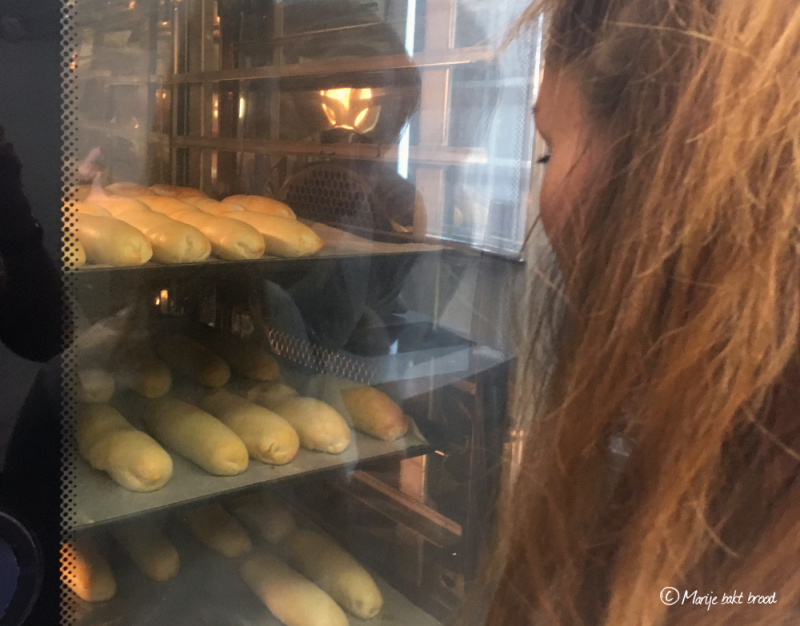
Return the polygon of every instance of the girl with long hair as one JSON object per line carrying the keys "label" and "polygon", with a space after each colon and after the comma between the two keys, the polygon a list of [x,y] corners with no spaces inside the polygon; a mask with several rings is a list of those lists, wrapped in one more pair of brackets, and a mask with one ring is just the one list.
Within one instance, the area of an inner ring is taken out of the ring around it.
{"label": "girl with long hair", "polygon": [[[800,4],[795,0],[545,0],[530,7],[519,21],[522,29],[544,12],[548,26],[546,67],[534,118],[551,151],[540,199],[541,220],[558,258],[563,288],[548,297],[555,315],[532,312],[527,326],[533,330],[521,357],[516,417],[529,424],[522,459],[504,507],[490,580],[487,626],[739,626],[784,626],[800,624],[800,41]],[[542,354],[545,337],[555,346],[553,354]]]}

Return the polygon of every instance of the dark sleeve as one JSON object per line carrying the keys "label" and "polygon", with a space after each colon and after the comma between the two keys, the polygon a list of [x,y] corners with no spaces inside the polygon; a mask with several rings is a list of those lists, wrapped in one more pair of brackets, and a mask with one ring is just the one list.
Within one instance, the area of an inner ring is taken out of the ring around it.
{"label": "dark sleeve", "polygon": [[60,275],[54,263],[49,257],[41,240],[33,240],[30,244],[10,250],[0,248],[5,271],[0,292],[0,340],[10,349],[21,357],[34,361],[45,362],[57,355],[62,349],[62,312]]}

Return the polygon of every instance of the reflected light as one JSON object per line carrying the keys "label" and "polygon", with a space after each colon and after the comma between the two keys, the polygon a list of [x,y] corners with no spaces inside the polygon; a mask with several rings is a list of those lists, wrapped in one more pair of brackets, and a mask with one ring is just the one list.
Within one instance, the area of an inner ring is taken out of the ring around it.
{"label": "reflected light", "polygon": [[136,0],[131,0],[128,5],[128,9],[131,10],[135,8],[136,6]]}
{"label": "reflected light", "polygon": [[346,87],[319,91],[322,101],[322,110],[331,126],[365,133],[375,128],[379,119],[381,107],[374,103],[376,95],[372,88],[355,88]]}

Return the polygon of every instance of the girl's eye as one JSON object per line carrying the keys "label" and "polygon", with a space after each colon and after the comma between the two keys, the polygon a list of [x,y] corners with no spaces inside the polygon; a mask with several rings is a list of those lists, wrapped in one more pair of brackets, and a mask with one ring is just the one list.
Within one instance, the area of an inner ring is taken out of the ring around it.
{"label": "girl's eye", "polygon": [[538,164],[548,164],[550,160],[550,154],[546,154],[536,160],[537,165]]}

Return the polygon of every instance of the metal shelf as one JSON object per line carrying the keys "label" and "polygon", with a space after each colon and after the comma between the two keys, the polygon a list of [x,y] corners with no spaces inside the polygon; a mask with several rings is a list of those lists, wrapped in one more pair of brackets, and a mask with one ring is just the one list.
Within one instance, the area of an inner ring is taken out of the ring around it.
{"label": "metal shelf", "polygon": [[258,67],[191,73],[175,74],[166,82],[175,84],[188,83],[208,83],[233,80],[275,79],[316,76],[324,76],[414,68],[419,69],[445,69],[458,65],[463,65],[478,62],[491,62],[495,60],[497,50],[488,46],[476,46],[432,52],[417,56],[412,59],[405,55],[392,55],[358,58],[343,58],[297,64],[273,65]]}

